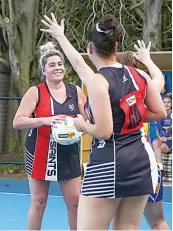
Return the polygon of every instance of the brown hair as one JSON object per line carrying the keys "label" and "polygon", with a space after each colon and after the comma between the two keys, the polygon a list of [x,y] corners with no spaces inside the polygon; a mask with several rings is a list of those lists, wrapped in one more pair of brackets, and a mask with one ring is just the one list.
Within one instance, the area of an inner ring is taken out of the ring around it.
{"label": "brown hair", "polygon": [[119,40],[121,33],[120,25],[119,23],[113,15],[109,14],[107,14],[102,18],[98,20],[94,26],[89,30],[88,35],[88,42],[92,42],[94,44],[97,54],[101,56],[102,57],[108,57],[114,54],[115,54],[115,45],[118,40],[119,42]]}
{"label": "brown hair", "polygon": [[127,51],[125,52],[117,52],[116,54],[116,58],[117,62],[118,62],[124,65],[128,65],[130,66],[137,67],[137,61],[134,56],[132,51]]}

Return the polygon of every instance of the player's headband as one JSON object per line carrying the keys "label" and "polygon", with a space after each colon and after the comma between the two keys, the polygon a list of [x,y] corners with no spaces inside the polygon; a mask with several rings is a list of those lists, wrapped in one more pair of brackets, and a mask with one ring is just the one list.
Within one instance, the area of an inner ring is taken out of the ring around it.
{"label": "player's headband", "polygon": [[112,32],[113,28],[109,29],[103,25],[100,25],[98,22],[96,25],[96,29],[97,31],[106,35]]}

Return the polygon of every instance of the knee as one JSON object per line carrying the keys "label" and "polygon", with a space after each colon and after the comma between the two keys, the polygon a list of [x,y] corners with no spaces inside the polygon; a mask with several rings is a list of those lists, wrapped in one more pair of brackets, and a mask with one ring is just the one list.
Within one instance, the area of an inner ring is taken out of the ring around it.
{"label": "knee", "polygon": [[160,147],[162,152],[165,153],[169,153],[170,151],[169,147],[166,145],[168,144],[162,143]]}
{"label": "knee", "polygon": [[38,210],[44,210],[46,205],[47,199],[47,195],[43,194],[43,195],[36,196],[32,198],[31,203],[31,205],[37,209]]}
{"label": "knee", "polygon": [[154,230],[160,230],[160,225],[161,227],[164,222],[165,222],[164,218],[159,218],[161,219],[157,219],[151,224],[151,228]]}
{"label": "knee", "polygon": [[160,148],[160,141],[157,139],[155,139],[152,144],[152,146],[155,150],[155,148]]}
{"label": "knee", "polygon": [[160,147],[161,151],[166,153],[165,146],[165,144],[163,142],[162,145]]}
{"label": "knee", "polygon": [[139,230],[140,224],[138,223],[125,224],[121,223],[122,224],[118,224],[114,225],[113,230]]}
{"label": "knee", "polygon": [[77,210],[79,201],[79,195],[78,194],[77,195],[73,195],[69,196],[66,200],[66,203],[68,210]]}

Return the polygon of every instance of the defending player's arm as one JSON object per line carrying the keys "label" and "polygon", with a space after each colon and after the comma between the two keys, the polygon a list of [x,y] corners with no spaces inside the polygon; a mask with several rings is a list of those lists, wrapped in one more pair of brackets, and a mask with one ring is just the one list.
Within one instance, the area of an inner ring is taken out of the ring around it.
{"label": "defending player's arm", "polygon": [[31,116],[35,109],[38,101],[38,89],[35,87],[31,87],[26,93],[22,99],[22,100],[14,118],[13,123],[13,127],[16,129],[21,129],[36,128],[40,127],[44,125],[48,125],[49,126],[53,125],[53,123],[58,122],[60,118],[57,116],[48,117],[42,118],[31,118]]}
{"label": "defending player's arm", "polygon": [[[159,92],[155,85],[148,75],[143,71],[141,71],[142,76],[144,76],[147,82],[147,89],[145,101],[146,109],[146,113],[145,122],[155,121],[164,119],[167,115],[166,110]],[[137,71],[139,71],[138,69]]]}
{"label": "defending player's arm", "polygon": [[[134,47],[137,51],[137,53],[134,53],[134,57],[139,61],[145,65],[149,71],[152,79],[152,81],[156,89],[161,93],[162,90],[164,86],[164,80],[163,75],[161,71],[155,64],[152,60],[150,56],[150,52],[151,42],[149,44],[147,48],[146,47],[144,42],[139,40],[138,41],[138,47],[135,43]],[[141,72],[140,70],[137,71]]]}
{"label": "defending player's arm", "polygon": [[53,13],[51,13],[51,15],[52,19],[46,16],[44,16],[45,20],[41,20],[43,24],[47,26],[49,28],[47,29],[41,29],[41,31],[47,32],[51,34],[58,42],[62,49],[64,53],[67,57],[72,66],[79,76],[82,81],[85,85],[87,87],[93,79],[93,76],[94,72],[85,62],[85,61],[78,51],[73,47],[64,34],[64,20],[61,20],[61,24],[59,25],[57,22],[55,17]]}

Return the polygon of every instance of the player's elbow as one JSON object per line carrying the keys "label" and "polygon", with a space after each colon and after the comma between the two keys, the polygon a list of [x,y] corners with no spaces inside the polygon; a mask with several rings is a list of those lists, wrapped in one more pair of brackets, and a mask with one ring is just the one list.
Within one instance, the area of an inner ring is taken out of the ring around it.
{"label": "player's elbow", "polygon": [[100,132],[98,132],[100,137],[98,138],[100,139],[109,140],[111,137],[113,133],[113,120],[112,122],[110,118],[109,120],[100,121],[97,125],[97,130]]}
{"label": "player's elbow", "polygon": [[112,136],[112,132],[110,133],[111,132],[103,134],[102,139],[107,140],[109,140],[111,137]]}
{"label": "player's elbow", "polygon": [[98,132],[98,138],[101,139],[107,140],[110,139],[113,133],[113,129],[111,127],[109,128],[105,128],[104,126],[104,129],[99,129]]}
{"label": "player's elbow", "polygon": [[164,105],[161,107],[160,108],[160,109],[158,113],[158,114],[160,118],[160,120],[162,120],[166,118],[167,117],[167,113]]}
{"label": "player's elbow", "polygon": [[20,117],[16,117],[15,119],[14,117],[13,124],[13,128],[16,129],[20,129],[24,127],[21,125],[23,125]]}
{"label": "player's elbow", "polygon": [[161,109],[155,113],[156,117],[155,120],[157,121],[165,119],[167,116],[167,114],[165,108]]}
{"label": "player's elbow", "polygon": [[14,119],[13,122],[13,128],[16,129],[20,129],[20,127],[17,119]]}
{"label": "player's elbow", "polygon": [[160,118],[161,116],[160,120],[162,120],[166,118],[167,117],[167,113],[166,110],[163,110],[160,114]]}

